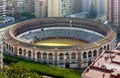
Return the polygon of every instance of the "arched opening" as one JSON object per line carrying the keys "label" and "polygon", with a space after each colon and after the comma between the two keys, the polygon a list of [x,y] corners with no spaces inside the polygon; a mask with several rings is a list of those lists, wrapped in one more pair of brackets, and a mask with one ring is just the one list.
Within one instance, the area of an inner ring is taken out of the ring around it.
{"label": "arched opening", "polygon": [[13,52],[13,47],[11,47],[11,52]]}
{"label": "arched opening", "polygon": [[65,55],[66,58],[64,59],[69,59],[69,54],[67,52]]}
{"label": "arched opening", "polygon": [[6,49],[9,49],[8,44],[6,44]]}
{"label": "arched opening", "polygon": [[70,63],[68,62],[65,63],[65,68],[70,68]]}
{"label": "arched opening", "polygon": [[43,59],[47,59],[47,53],[43,53]]}
{"label": "arched opening", "polygon": [[64,55],[65,54],[61,53],[60,52],[59,57],[60,60],[64,59]]}
{"label": "arched opening", "polygon": [[109,50],[109,43],[107,46],[107,50]]}
{"label": "arched opening", "polygon": [[71,54],[71,59],[76,59],[76,54],[74,53]]}
{"label": "arched opening", "polygon": [[24,51],[24,56],[26,56],[26,50],[24,48],[23,53]]}
{"label": "arched opening", "polygon": [[97,50],[94,50],[93,52],[93,56],[97,56]]}
{"label": "arched opening", "polygon": [[83,59],[87,58],[87,53],[85,51],[83,54]]}
{"label": "arched opening", "polygon": [[41,53],[39,51],[37,54],[37,58],[41,58]]}
{"label": "arched opening", "polygon": [[106,46],[104,46],[104,50],[106,50]]}
{"label": "arched opening", "polygon": [[100,55],[103,51],[103,48],[102,47],[99,49]]}
{"label": "arched opening", "polygon": [[8,50],[10,51],[11,50],[11,46],[9,44],[8,46]]}
{"label": "arched opening", "polygon": [[23,49],[19,48],[19,55],[22,55],[22,50]]}
{"label": "arched opening", "polygon": [[92,57],[92,52],[90,50],[88,53],[88,57]]}
{"label": "arched opening", "polygon": [[53,59],[53,54],[51,53],[49,53],[49,59]]}
{"label": "arched opening", "polygon": [[28,57],[31,57],[31,51],[28,51]]}

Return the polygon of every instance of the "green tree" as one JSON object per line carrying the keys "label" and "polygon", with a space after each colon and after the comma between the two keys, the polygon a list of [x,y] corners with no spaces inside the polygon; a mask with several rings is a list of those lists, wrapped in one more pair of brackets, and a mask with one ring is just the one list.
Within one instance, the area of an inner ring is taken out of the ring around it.
{"label": "green tree", "polygon": [[24,12],[26,13],[22,13],[21,16],[23,16],[27,18],[35,18],[35,14],[34,13]]}
{"label": "green tree", "polygon": [[97,12],[94,5],[91,5],[90,11],[89,12],[86,17],[86,18],[90,18],[91,19],[96,17],[97,16]]}
{"label": "green tree", "polygon": [[6,68],[3,69],[4,74],[1,73],[0,76],[0,78],[7,78],[5,77],[14,78],[40,78],[41,76],[36,73],[31,71],[26,67],[21,65],[17,65],[13,64],[13,65],[10,66],[12,67]]}

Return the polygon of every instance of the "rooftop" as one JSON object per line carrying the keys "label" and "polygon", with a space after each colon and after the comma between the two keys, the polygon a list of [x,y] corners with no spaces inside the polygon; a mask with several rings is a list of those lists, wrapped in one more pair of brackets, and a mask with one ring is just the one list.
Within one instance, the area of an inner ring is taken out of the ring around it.
{"label": "rooftop", "polygon": [[83,78],[120,78],[120,47],[115,48],[114,50],[110,51],[103,51],[103,52],[97,59],[93,61],[91,65],[87,67],[85,71],[83,72],[82,77]]}

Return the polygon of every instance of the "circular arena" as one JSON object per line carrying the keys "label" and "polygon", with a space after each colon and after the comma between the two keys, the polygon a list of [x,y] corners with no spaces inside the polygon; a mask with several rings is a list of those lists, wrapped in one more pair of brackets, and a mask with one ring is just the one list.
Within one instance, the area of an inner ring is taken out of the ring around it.
{"label": "circular arena", "polygon": [[116,45],[116,32],[110,27],[103,24],[102,24],[88,20],[79,19],[75,18],[68,18],[58,17],[54,17],[52,18],[45,18],[28,20],[23,22],[18,23],[12,26],[5,32],[4,41],[4,49],[5,53],[16,56],[24,58],[30,60],[32,60],[50,65],[53,65],[61,67],[72,68],[83,68],[89,65],[92,61],[93,60],[102,53],[103,50],[112,50]]}

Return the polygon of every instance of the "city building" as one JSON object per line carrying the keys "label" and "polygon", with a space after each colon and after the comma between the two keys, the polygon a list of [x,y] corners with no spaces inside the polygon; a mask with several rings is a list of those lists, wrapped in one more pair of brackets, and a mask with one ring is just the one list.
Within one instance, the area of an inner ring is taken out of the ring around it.
{"label": "city building", "polygon": [[[11,0],[5,1],[7,0],[3,0],[1,1],[0,2],[0,28],[4,27],[6,25],[11,24],[15,22],[15,18],[13,17],[11,17],[7,16],[7,15],[9,11],[7,9],[11,10],[9,9],[13,7],[8,8],[7,5],[9,3],[10,3]],[[13,5],[9,4],[10,5],[12,6]]]}
{"label": "city building", "polygon": [[75,2],[74,0],[48,0],[48,9],[47,14],[48,12],[48,17],[62,17],[73,13],[74,12]]}
{"label": "city building", "polygon": [[[107,17],[107,15],[98,13],[96,17],[92,19],[89,20],[95,21],[101,23],[106,23]],[[86,18],[88,13],[89,12],[79,12],[81,13],[72,14],[65,17],[72,17],[76,18],[89,19],[87,18]]]}
{"label": "city building", "polygon": [[12,14],[13,10],[12,12],[13,8],[13,2],[12,4],[13,0],[7,0],[6,4],[6,8],[7,14],[8,15]]}
{"label": "city building", "polygon": [[85,12],[89,12],[90,10],[91,4],[91,0],[83,0],[83,11]]}
{"label": "city building", "polygon": [[[68,7],[65,8],[67,12],[67,15],[73,14],[74,13],[75,5],[75,0],[66,0],[67,5],[66,6]],[[62,6],[64,6],[63,4]],[[79,8],[79,5],[78,6]],[[62,10],[61,11],[62,13]],[[65,14],[65,16],[66,16],[66,15]]]}
{"label": "city building", "polygon": [[107,16],[107,0],[82,0],[83,2],[83,11],[88,12],[90,11],[92,5],[94,7],[97,12],[97,13],[102,14],[106,14]]}
{"label": "city building", "polygon": [[120,78],[120,60],[119,62],[120,56],[120,46],[119,46],[114,49],[110,51],[103,51],[101,55],[91,63],[91,65],[87,67],[85,71],[83,72],[82,77],[83,78],[97,78],[95,77],[100,78]]}
{"label": "city building", "polygon": [[30,12],[28,13],[32,13],[36,10],[34,9],[35,7],[34,2],[36,1],[33,0],[8,0],[7,3],[7,9],[8,13],[14,16],[15,15],[20,15],[21,13]]}
{"label": "city building", "polygon": [[75,6],[74,13],[78,13],[82,11],[82,7],[83,5],[82,0],[75,0]]}
{"label": "city building", "polygon": [[0,22],[2,19],[3,21],[6,16],[6,0],[1,0],[0,3]]}
{"label": "city building", "polygon": [[117,28],[120,27],[120,8],[119,10],[120,4],[120,0],[108,0],[108,21],[114,24],[112,25]]}
{"label": "city building", "polygon": [[35,0],[28,0],[28,12],[33,13],[35,12]]}
{"label": "city building", "polygon": [[107,6],[108,0],[97,0],[97,11],[99,14],[103,14],[107,15]]}
{"label": "city building", "polygon": [[46,17],[47,5],[47,1],[45,0],[35,0],[35,16],[38,17]]}

